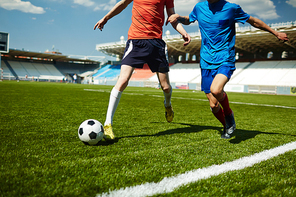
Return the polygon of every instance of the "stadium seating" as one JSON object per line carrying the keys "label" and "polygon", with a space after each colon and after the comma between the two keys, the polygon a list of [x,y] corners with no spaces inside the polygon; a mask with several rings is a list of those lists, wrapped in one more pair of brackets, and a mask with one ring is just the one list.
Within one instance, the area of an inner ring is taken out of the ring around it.
{"label": "stadium seating", "polygon": [[[245,62],[236,62],[236,70],[233,75],[228,84],[247,85],[274,85],[288,86],[295,85],[296,75],[296,60],[283,60],[279,61],[267,61]],[[170,67],[170,71],[169,73],[171,82],[182,83],[200,83],[201,77],[199,64],[197,63],[185,64],[187,63],[178,63]],[[115,78],[119,75],[120,71],[120,65],[113,66],[109,64],[98,71],[93,77],[99,78],[105,77],[110,79]],[[157,76],[151,72],[149,68],[144,66],[144,69],[136,69],[131,78],[131,80],[146,80],[156,82],[158,81]]]}
{"label": "stadium seating", "polygon": [[103,75],[103,77],[106,77],[108,79],[113,79],[118,77],[120,73],[120,71],[121,65],[117,65],[113,67],[112,68],[111,72],[110,70]]}
{"label": "stadium seating", "polygon": [[259,82],[259,84],[265,84],[281,86],[295,86],[296,84],[296,62],[294,61],[281,61],[280,63],[273,68],[269,70],[271,71],[263,77],[261,79]]}
{"label": "stadium seating", "polygon": [[10,69],[9,69],[3,60],[1,62],[1,67],[3,70],[3,77],[7,78],[8,76],[8,78],[14,76],[13,73],[11,73]]}
{"label": "stadium seating", "polygon": [[146,64],[145,63],[142,69],[140,69],[136,68],[134,71],[133,75],[132,75],[130,80],[133,81],[142,80],[146,80],[155,75],[155,73],[152,73],[148,65]]}
{"label": "stadium seating", "polygon": [[100,77],[99,76],[104,74],[105,73],[110,70],[110,68],[114,65],[107,65],[105,66],[100,69],[99,69],[97,73],[93,75],[94,79],[96,77]]}
{"label": "stadium seating", "polygon": [[[54,65],[62,74],[67,75],[69,75],[68,74],[72,76],[73,74],[77,74],[79,76],[84,77],[90,75],[97,72],[99,65],[97,64],[85,64],[66,62],[62,62],[56,61]],[[84,75],[81,75],[82,74]]]}
{"label": "stadium seating", "polygon": [[29,74],[21,64],[19,61],[8,61],[12,69],[14,70],[18,77],[24,77]]}
{"label": "stadium seating", "polygon": [[[228,83],[225,87],[227,91],[273,93],[279,92],[279,87],[296,87],[296,60],[265,60],[267,61],[244,62],[236,62],[236,70]],[[60,63],[42,62],[6,60],[2,60],[1,63],[3,69],[3,73],[8,76],[9,79],[16,77],[24,80],[26,75],[29,79],[51,80],[56,81],[62,80],[65,76],[61,73],[68,74],[74,73],[78,74],[85,72],[93,76],[88,79],[97,84],[114,85],[120,73],[121,65],[107,65],[102,68],[97,70],[97,65],[82,65]],[[169,77],[172,84],[173,88],[192,89],[200,89],[201,77],[200,67],[198,63],[176,63],[170,67]],[[140,86],[155,87],[159,87],[157,75],[151,72],[148,66],[146,63],[142,69],[135,69],[133,74],[131,77],[131,84],[140,84]],[[281,94],[290,94],[289,89],[280,88]]]}
{"label": "stadium seating", "polygon": [[46,67],[47,63],[46,65],[39,63],[34,63],[35,67],[38,71],[40,74],[41,75],[51,75],[50,71]]}
{"label": "stadium seating", "polygon": [[177,63],[173,65],[170,67],[170,70],[175,69],[195,69],[199,68],[199,63]]}
{"label": "stadium seating", "polygon": [[28,62],[20,62],[20,63],[26,71],[28,74],[28,76],[33,76],[37,77],[40,76],[40,73],[35,67],[32,63]]}
{"label": "stadium seating", "polygon": [[62,80],[64,76],[53,64],[47,64],[37,63],[22,61],[7,61],[13,71],[14,71],[18,78],[23,79],[27,78],[36,79],[40,79],[47,80],[45,79],[54,80]]}
{"label": "stadium seating", "polygon": [[121,65],[107,65],[105,66],[99,70],[98,71],[97,73],[93,75],[94,79],[94,80],[105,79],[111,80],[114,79],[118,78],[118,77],[120,73],[120,71]]}
{"label": "stadium seating", "polygon": [[[246,62],[236,62],[236,70],[228,84],[235,85],[245,85],[282,86],[296,86],[296,60],[280,60],[278,61],[268,61]],[[198,63],[193,63],[189,64],[185,63],[178,63],[170,67],[169,77],[172,83],[192,83],[201,84],[201,77],[200,68]],[[143,81],[158,82],[158,78],[155,74],[151,72],[148,66],[144,66],[144,69],[136,69],[131,78],[131,81]],[[114,66],[108,65],[98,71],[94,76],[98,78],[106,77],[108,79],[115,79],[119,74],[120,66]]]}
{"label": "stadium seating", "polygon": [[296,85],[296,61],[285,61],[278,65],[281,66],[277,69],[277,73],[280,69],[282,74],[281,76],[283,76],[278,80],[278,84],[284,86],[290,86],[295,87]]}
{"label": "stadium seating", "polygon": [[[251,64],[247,67],[242,68],[238,68],[234,75],[228,84],[248,85],[279,86],[291,86],[296,85],[296,61],[281,60],[283,61],[258,61]],[[235,65],[238,66],[238,64]]]}
{"label": "stadium seating", "polygon": [[136,80],[134,81],[139,80],[146,80],[155,75],[155,73],[153,73],[149,70],[145,69],[141,70],[142,69],[135,69],[133,74],[130,80],[133,80],[131,81]]}
{"label": "stadium seating", "polygon": [[[169,77],[171,82],[180,83],[190,83],[196,81],[200,75],[200,68],[198,63],[190,64],[186,64],[179,63],[172,65],[170,68]],[[150,81],[157,82],[158,80],[157,76],[155,75],[147,79]]]}

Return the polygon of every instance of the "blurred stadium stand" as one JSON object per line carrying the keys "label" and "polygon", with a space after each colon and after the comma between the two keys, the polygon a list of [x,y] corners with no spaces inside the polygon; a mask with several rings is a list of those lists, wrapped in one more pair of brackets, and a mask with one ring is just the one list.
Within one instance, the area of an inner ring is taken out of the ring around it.
{"label": "blurred stadium stand", "polygon": [[111,80],[117,79],[117,78],[119,75],[121,66],[119,65],[112,65],[108,64],[106,65],[99,70],[98,71],[97,73],[93,75],[94,80],[106,79]]}
{"label": "blurred stadium stand", "polygon": [[[278,94],[296,94],[296,21],[283,23],[273,24],[269,25],[279,31],[286,32],[291,41],[287,42],[280,42],[272,35],[260,30],[250,27],[237,27],[236,48],[236,70],[231,79],[224,89],[227,91]],[[71,58],[60,53],[42,53],[10,49],[9,53],[5,54],[1,54],[1,66],[3,70],[3,79],[17,80],[62,81],[72,81],[74,73],[78,75],[77,83],[93,84],[115,85],[120,73],[120,61],[104,63],[97,61],[86,59]],[[200,90],[201,78],[199,64],[200,36],[200,32],[190,33],[192,40],[190,44],[186,47],[183,46],[183,41],[180,35],[171,35],[168,31],[164,36],[168,49],[168,57],[170,65],[170,80],[173,88]],[[158,80],[156,75],[150,71],[149,67],[145,64],[143,69],[135,69],[128,86],[151,87],[159,88]],[[106,54],[117,57],[119,61],[123,55],[126,42],[122,36],[119,42],[100,44],[96,45],[97,50]]]}
{"label": "blurred stadium stand", "polygon": [[[1,54],[1,66],[3,70],[3,79],[14,80],[21,80],[44,81],[50,81],[57,82],[64,81],[73,82],[73,75],[75,74],[79,75],[87,72],[93,73],[97,71],[100,67],[100,62],[91,60],[87,60],[71,58],[65,56],[60,53],[56,54],[25,51],[21,50],[16,50],[10,49],[8,54]],[[80,76],[76,82],[80,82],[81,78]]]}
{"label": "blurred stadium stand", "polygon": [[152,73],[148,65],[146,64],[145,63],[142,69],[140,69],[136,68],[134,71],[133,75],[131,76],[131,80],[138,81],[147,80],[151,77],[155,75],[155,73]]}

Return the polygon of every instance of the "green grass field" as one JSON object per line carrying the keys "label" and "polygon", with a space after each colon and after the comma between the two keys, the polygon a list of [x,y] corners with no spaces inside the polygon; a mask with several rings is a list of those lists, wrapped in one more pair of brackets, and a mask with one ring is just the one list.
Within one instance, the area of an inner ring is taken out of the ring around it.
{"label": "green grass field", "polygon": [[[296,96],[228,93],[232,108],[236,117],[237,129],[231,139],[221,139],[222,127],[212,114],[205,96],[203,92],[188,90],[174,90],[172,101],[176,117],[172,123],[167,123],[164,116],[163,95],[161,89],[128,87],[123,94],[114,118],[113,130],[117,138],[113,143],[102,141],[99,146],[86,146],[78,138],[77,129],[84,120],[92,118],[104,123],[111,86],[106,86],[36,82],[27,82],[5,81],[0,83],[0,133],[1,137],[0,170],[0,196],[93,196],[122,188],[153,182],[157,183],[166,177],[170,177],[197,169],[221,164],[283,145],[287,143],[296,141]],[[172,192],[153,195],[161,196],[296,196],[296,151],[293,150],[250,167],[225,173],[182,186]]]}

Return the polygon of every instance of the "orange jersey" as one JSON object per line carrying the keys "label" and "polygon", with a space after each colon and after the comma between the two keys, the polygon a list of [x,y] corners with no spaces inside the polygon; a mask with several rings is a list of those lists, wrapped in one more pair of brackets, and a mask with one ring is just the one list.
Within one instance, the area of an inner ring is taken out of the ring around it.
{"label": "orange jersey", "polygon": [[134,0],[133,2],[132,15],[132,23],[129,30],[128,35],[128,39],[162,39],[162,27],[164,24],[164,7],[166,6],[167,9],[175,7],[174,6],[174,0]]}

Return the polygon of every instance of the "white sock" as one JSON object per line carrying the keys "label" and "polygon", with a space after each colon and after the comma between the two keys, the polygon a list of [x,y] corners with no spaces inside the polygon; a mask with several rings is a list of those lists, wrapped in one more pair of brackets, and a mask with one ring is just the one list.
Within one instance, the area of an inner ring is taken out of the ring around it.
{"label": "white sock", "polygon": [[122,92],[117,90],[113,87],[113,88],[110,94],[109,103],[107,112],[106,116],[106,120],[104,124],[104,125],[111,124],[112,126],[113,121],[113,117],[115,113],[115,112],[120,100]]}
{"label": "white sock", "polygon": [[164,103],[165,107],[167,107],[171,105],[171,100],[172,90],[172,86],[171,89],[169,93],[163,92],[165,100],[164,99]]}

